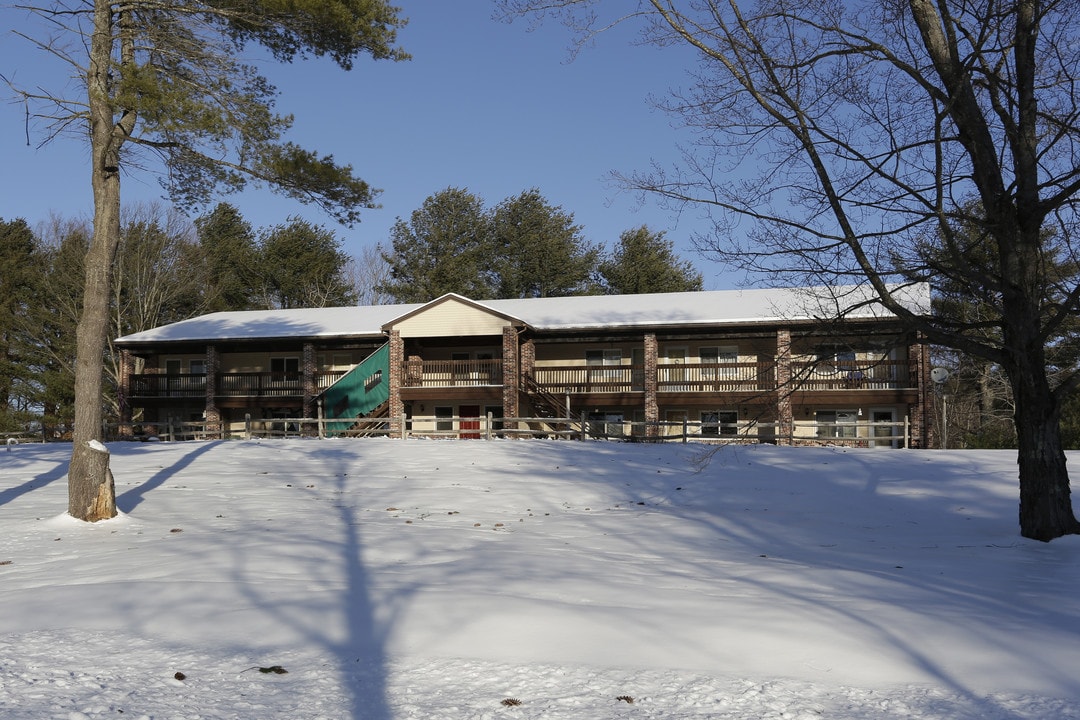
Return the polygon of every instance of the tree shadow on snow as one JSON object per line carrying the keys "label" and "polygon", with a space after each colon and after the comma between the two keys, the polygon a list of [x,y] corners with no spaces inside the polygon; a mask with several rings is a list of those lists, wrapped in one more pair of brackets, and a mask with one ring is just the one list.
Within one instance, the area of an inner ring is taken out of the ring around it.
{"label": "tree shadow on snow", "polygon": [[[180,459],[162,468],[145,481],[126,491],[116,496],[116,505],[118,510],[124,513],[130,513],[143,502],[147,493],[162,486],[165,482],[179,474],[203,455],[209,452],[220,443],[212,442],[200,442],[192,444],[192,449]],[[115,455],[130,454],[146,446],[136,445],[129,448],[122,446],[114,446],[111,452]],[[155,448],[164,447],[155,444]]]}
{"label": "tree shadow on snow", "polygon": [[[460,466],[398,475],[422,441],[378,440],[290,440],[261,443],[258,457],[242,473],[228,472],[221,516],[201,521],[223,541],[192,562],[220,568],[244,608],[259,613],[269,633],[332,657],[355,720],[391,720],[387,643],[422,592],[430,588],[498,588],[510,607],[535,608],[549,601],[561,613],[560,588],[597,590],[595,571],[633,611],[635,641],[670,646],[671,621],[649,595],[650,570],[658,581],[716,595],[718,620],[707,618],[708,632],[734,626],[723,604],[724,592],[774,599],[780,610],[798,612],[869,648],[883,648],[957,695],[1003,719],[1016,715],[964,680],[972,675],[953,668],[895,618],[920,616],[946,627],[951,624],[997,653],[1018,631],[1003,633],[992,621],[1005,618],[1066,645],[1080,646],[1074,603],[1057,606],[1051,575],[1076,572],[1079,562],[1019,538],[1011,483],[1000,482],[1001,494],[985,494],[986,485],[971,481],[980,468],[958,454],[944,461],[920,451],[844,451],[812,448],[728,447],[697,473],[694,447],[540,441],[504,441],[495,466],[478,461],[477,440],[438,445],[444,459]],[[419,509],[415,524],[387,516],[387,505],[426,487],[443,490],[449,480],[460,506]],[[204,443],[120,498],[133,509],[147,493],[183,471],[204,473],[192,463],[218,443]],[[1080,694],[1080,681],[1048,657],[1029,657],[1030,671],[1069,697]],[[715,651],[716,633],[684,633],[686,656],[705,657]],[[411,528],[400,558],[380,546],[372,555],[372,535],[386,540],[388,528]],[[441,621],[450,634],[475,621],[470,607],[443,607]],[[543,636],[542,620],[520,617],[521,631]],[[453,538],[454,548],[422,545],[417,537]],[[310,519],[307,523],[279,523],[273,509],[289,503],[282,517]],[[504,527],[473,529],[473,519],[504,521]],[[582,614],[613,626],[619,619]],[[739,622],[761,622],[755,609]],[[533,544],[558,556],[533,555]],[[629,573],[624,581],[616,569],[623,561]],[[1000,574],[988,585],[990,563]],[[440,532],[419,537],[423,526]],[[578,612],[574,597],[565,612]],[[760,607],[764,618],[778,608]]]}
{"label": "tree shadow on snow", "polygon": [[[1025,540],[1018,534],[1014,478],[986,478],[984,474],[1015,468],[1011,461],[987,467],[972,453],[931,454],[927,451],[861,450],[728,446],[698,473],[682,477],[674,493],[671,482],[656,481],[653,509],[697,529],[686,550],[666,559],[689,574],[717,575],[716,560],[737,558],[736,583],[818,622],[832,625],[845,639],[887,649],[965,700],[1002,718],[1020,717],[963,679],[979,671],[957,669],[932,646],[942,639],[927,636],[927,627],[970,639],[974,647],[961,662],[978,667],[980,651],[1021,658],[1027,672],[1067,698],[1080,693],[1080,683],[1070,669],[1056,664],[1054,654],[1011,646],[1027,627],[1064,649],[1080,644],[1075,602],[1060,579],[1074,577],[1080,566],[1071,549]],[[641,553],[653,551],[648,533],[630,537]],[[917,618],[910,627],[896,622],[902,617]],[[1005,617],[1009,632],[995,623]]]}
{"label": "tree shadow on snow", "polygon": [[271,460],[267,467],[280,467],[280,477],[273,469],[265,472],[265,482],[295,496],[295,502],[310,505],[312,510],[301,514],[313,520],[308,526],[270,527],[273,518],[243,518],[243,524],[267,524],[266,545],[284,566],[300,567],[308,590],[292,598],[276,598],[272,578],[260,577],[266,567],[261,548],[228,547],[233,556],[233,578],[237,588],[270,625],[278,626],[296,638],[299,646],[318,649],[335,660],[340,687],[347,694],[350,716],[356,720],[393,720],[386,696],[387,674],[385,644],[392,623],[377,623],[372,599],[371,579],[363,561],[365,542],[354,499],[347,494],[349,477],[358,474],[350,454],[335,453],[326,442],[308,439],[276,441],[261,444]]}
{"label": "tree shadow on snow", "polygon": [[[5,505],[30,492],[66,476],[68,468],[68,462],[60,462],[45,472],[40,472],[30,479],[19,485],[6,488],[0,491],[0,506]],[[5,473],[10,472],[10,465],[0,465]],[[12,454],[9,449],[8,454]]]}

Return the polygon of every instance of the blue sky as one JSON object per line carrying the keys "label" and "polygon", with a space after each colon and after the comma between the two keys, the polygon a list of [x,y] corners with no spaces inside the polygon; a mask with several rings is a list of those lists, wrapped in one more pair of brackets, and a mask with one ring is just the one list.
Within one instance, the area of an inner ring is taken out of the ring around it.
{"label": "blue sky", "polygon": [[[295,214],[335,229],[346,251],[356,255],[364,245],[389,244],[389,232],[397,217],[406,218],[431,194],[450,186],[467,188],[490,206],[535,186],[552,203],[573,214],[588,240],[612,246],[622,231],[644,224],[667,233],[680,252],[704,273],[706,289],[732,288],[737,280],[715,263],[698,257],[687,243],[692,232],[708,230],[698,210],[674,214],[613,184],[610,172],[646,169],[654,160],[667,165],[677,160],[679,142],[686,144],[690,136],[648,101],[686,83],[693,60],[686,50],[637,45],[629,28],[611,33],[570,61],[568,30],[552,23],[530,32],[526,20],[508,24],[493,20],[491,0],[398,0],[410,22],[398,38],[414,59],[404,63],[360,61],[349,74],[324,61],[265,66],[264,74],[281,90],[277,110],[297,116],[288,139],[352,165],[359,176],[381,190],[381,209],[369,211],[355,228],[341,227],[314,208],[289,201],[262,189],[226,198],[257,228],[272,226]],[[34,224],[54,212],[62,216],[90,215],[89,168],[82,142],[63,138],[39,149],[40,135],[32,135],[28,146],[21,105],[0,104],[3,171],[0,175],[0,218],[22,217]],[[37,81],[49,57],[6,34],[0,41],[0,72],[24,84]],[[124,177],[125,201],[161,198],[155,176],[145,171]],[[2,9],[0,25],[19,25],[21,14]],[[55,88],[56,76],[41,79]]]}

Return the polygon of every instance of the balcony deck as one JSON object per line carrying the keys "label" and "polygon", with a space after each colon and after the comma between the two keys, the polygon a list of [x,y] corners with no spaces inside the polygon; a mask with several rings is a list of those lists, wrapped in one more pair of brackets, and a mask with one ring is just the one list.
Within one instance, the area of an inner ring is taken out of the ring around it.
{"label": "balcony deck", "polygon": [[[776,367],[773,362],[726,362],[706,364],[660,363],[656,369],[656,389],[661,394],[761,393],[777,390]],[[863,390],[901,390],[914,388],[909,363],[902,361],[863,362],[849,361],[827,365],[809,361],[792,363],[792,381],[795,389],[804,392]],[[644,392],[646,383],[645,367],[629,365],[606,366],[580,365],[537,365],[531,374],[539,387],[553,395],[582,394],[635,394]],[[489,360],[410,360],[403,363],[402,388],[500,388],[504,382],[502,360]],[[303,398],[303,377],[295,373],[252,372],[225,372],[217,374],[216,398]],[[143,374],[132,375],[130,400],[205,398],[207,376],[203,374]],[[314,376],[315,392],[323,391],[344,375],[346,371],[320,371]]]}
{"label": "balcony deck", "polygon": [[[242,398],[289,397],[303,397],[303,377],[295,373],[250,372],[218,373],[214,397]],[[145,374],[136,374],[131,377],[130,399],[201,398],[205,398],[207,378],[205,374]],[[317,391],[326,389],[344,375],[346,371],[325,371],[316,373],[314,378]]]}

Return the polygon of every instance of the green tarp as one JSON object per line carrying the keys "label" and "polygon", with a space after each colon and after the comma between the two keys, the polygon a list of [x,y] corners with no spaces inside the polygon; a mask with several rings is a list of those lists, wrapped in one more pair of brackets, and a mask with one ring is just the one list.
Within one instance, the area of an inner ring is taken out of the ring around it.
{"label": "green tarp", "polygon": [[358,417],[365,415],[389,399],[389,345],[384,345],[345,375],[323,393],[323,404],[326,420],[331,421],[341,417],[342,422],[326,422],[326,433],[331,436],[342,433],[354,425]]}

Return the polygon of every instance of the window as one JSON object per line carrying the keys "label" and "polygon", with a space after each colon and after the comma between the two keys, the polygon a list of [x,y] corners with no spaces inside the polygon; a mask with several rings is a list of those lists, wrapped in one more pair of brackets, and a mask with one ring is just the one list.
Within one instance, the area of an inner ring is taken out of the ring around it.
{"label": "window", "polygon": [[590,432],[595,436],[616,437],[624,435],[623,418],[623,413],[599,411],[589,413]]}
{"label": "window", "polygon": [[192,359],[189,363],[189,367],[190,373],[194,376],[191,380],[193,389],[204,389],[206,382],[206,364],[204,359]]}
{"label": "window", "polygon": [[856,437],[857,410],[836,410],[834,411],[817,411],[815,417],[817,426],[817,438],[852,438]]}
{"label": "window", "polygon": [[[600,350],[585,350],[586,363],[589,367],[588,378],[590,382],[618,381],[620,376],[618,368],[622,361],[622,351],[618,349],[604,349]],[[593,370],[598,367],[606,368],[602,370]]]}
{"label": "window", "polygon": [[737,434],[738,415],[738,411],[705,411],[701,413],[701,434],[704,436],[733,436]]}
{"label": "window", "polygon": [[436,406],[434,410],[436,421],[436,431],[453,431],[453,416],[454,412],[453,407],[445,406]]}
{"label": "window", "polygon": [[816,357],[817,369],[821,372],[827,372],[831,373],[843,371],[850,372],[855,370],[856,353],[853,349],[837,346],[823,346],[817,350]]}
{"label": "window", "polygon": [[[699,349],[700,362],[703,366],[702,371],[702,379],[706,380],[727,379],[737,379],[738,369],[733,365],[739,361],[738,346],[732,346],[704,347]],[[716,367],[725,363],[731,363],[733,367]]]}
{"label": "window", "polygon": [[617,366],[621,364],[622,354],[620,349],[605,349],[601,350],[585,350],[586,364],[592,366]]}
{"label": "window", "polygon": [[720,425],[720,435],[725,436],[733,436],[737,434],[738,430],[738,421],[739,419],[737,411],[720,411],[718,414]]}
{"label": "window", "polygon": [[279,374],[286,376],[293,376],[288,379],[295,379],[299,374],[299,357],[275,357],[270,359],[270,369],[272,373]]}
{"label": "window", "polygon": [[299,358],[295,357],[278,357],[270,359],[271,383],[279,387],[288,387],[284,384],[289,384],[298,382],[300,377],[300,371]]}

